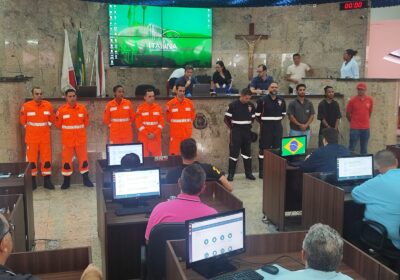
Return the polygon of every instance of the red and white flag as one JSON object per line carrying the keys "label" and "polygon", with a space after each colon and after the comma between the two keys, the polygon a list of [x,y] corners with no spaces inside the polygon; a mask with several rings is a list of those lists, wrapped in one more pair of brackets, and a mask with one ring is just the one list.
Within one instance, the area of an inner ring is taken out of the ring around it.
{"label": "red and white flag", "polygon": [[104,68],[103,49],[102,44],[100,36],[100,32],[97,35],[97,41],[95,54],[96,72],[96,76],[97,96],[100,97],[105,97],[106,93],[105,92],[105,72]]}
{"label": "red and white flag", "polygon": [[61,85],[61,89],[64,93],[66,90],[71,88],[76,89],[76,80],[75,73],[70,50],[67,30],[64,29],[65,36],[64,47],[63,62],[62,66]]}

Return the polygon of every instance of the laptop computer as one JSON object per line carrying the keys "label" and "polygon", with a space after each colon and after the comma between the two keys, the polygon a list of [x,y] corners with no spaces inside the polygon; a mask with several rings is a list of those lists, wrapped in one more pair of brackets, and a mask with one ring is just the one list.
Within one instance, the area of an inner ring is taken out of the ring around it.
{"label": "laptop computer", "polygon": [[370,155],[356,155],[341,157],[337,157],[336,181],[336,185],[341,188],[347,193],[351,192],[353,188],[374,177],[374,170],[373,155],[369,154]]}
{"label": "laptop computer", "polygon": [[77,90],[77,96],[80,97],[96,97],[97,95],[97,87],[95,86],[80,86]]}
{"label": "laptop computer", "polygon": [[209,97],[210,95],[210,84],[195,84],[194,83],[193,88],[192,96],[200,96]]}

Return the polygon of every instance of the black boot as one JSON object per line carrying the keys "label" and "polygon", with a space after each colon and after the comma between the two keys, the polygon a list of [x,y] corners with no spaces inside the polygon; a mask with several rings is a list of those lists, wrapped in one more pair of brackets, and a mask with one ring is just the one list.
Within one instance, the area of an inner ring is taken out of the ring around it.
{"label": "black boot", "polygon": [[37,176],[32,176],[32,190],[35,190],[37,188],[36,177]]}
{"label": "black boot", "polygon": [[93,183],[90,181],[89,176],[89,172],[84,173],[82,174],[83,180],[83,184],[87,187],[94,187]]}
{"label": "black boot", "polygon": [[235,161],[231,159],[229,159],[228,178],[227,176],[227,180],[229,181],[233,181],[233,180],[235,173],[235,172],[237,161]]}
{"label": "black boot", "polygon": [[245,172],[246,179],[253,180],[255,180],[256,179],[252,173],[252,162],[251,158],[247,159],[243,159]]}
{"label": "black boot", "polygon": [[61,189],[68,189],[70,186],[70,176],[64,176],[64,180],[62,186],[61,184]]}
{"label": "black boot", "polygon": [[263,179],[263,158],[260,158],[259,156],[259,178],[262,179]]}
{"label": "black boot", "polygon": [[55,189],[55,187],[51,181],[51,177],[50,175],[46,175],[45,177],[44,175],[44,188],[51,190]]}

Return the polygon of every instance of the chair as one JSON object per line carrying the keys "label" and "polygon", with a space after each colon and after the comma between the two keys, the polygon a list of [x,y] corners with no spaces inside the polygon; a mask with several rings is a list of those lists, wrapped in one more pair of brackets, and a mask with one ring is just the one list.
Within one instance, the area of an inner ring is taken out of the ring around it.
{"label": "chair", "polygon": [[375,221],[367,220],[362,223],[360,231],[360,238],[363,243],[370,249],[371,249],[384,258],[389,259],[392,265],[388,265],[397,271],[399,271],[400,265],[400,250],[393,246],[392,241],[388,238],[388,234],[387,230],[385,226]]}
{"label": "chair", "polygon": [[166,241],[169,240],[185,239],[185,223],[162,223],[157,225],[151,230],[150,234],[147,247],[147,251],[145,255],[145,261],[143,258],[143,249],[142,252],[142,267],[146,267],[146,274],[143,279],[152,280],[160,280],[165,279],[166,275]]}
{"label": "chair", "polygon": [[145,84],[141,84],[141,85],[136,86],[135,91],[135,96],[144,96],[146,92],[147,89],[152,89],[157,97],[157,95],[160,95],[160,91],[152,85]]}

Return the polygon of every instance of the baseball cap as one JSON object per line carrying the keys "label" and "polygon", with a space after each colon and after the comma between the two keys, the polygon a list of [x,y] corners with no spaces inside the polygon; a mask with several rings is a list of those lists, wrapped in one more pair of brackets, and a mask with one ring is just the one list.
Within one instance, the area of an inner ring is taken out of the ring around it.
{"label": "baseball cap", "polygon": [[361,82],[357,84],[357,89],[361,89],[366,90],[367,89],[367,85],[363,82]]}

